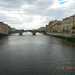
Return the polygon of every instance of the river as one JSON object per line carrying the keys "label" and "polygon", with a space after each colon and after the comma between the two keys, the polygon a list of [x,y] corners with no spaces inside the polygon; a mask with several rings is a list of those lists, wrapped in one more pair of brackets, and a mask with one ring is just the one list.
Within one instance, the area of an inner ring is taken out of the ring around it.
{"label": "river", "polygon": [[45,35],[38,33],[35,35],[30,34],[32,33],[26,32],[28,33],[23,33],[22,37],[21,35],[20,37],[18,33],[10,35],[11,36],[4,37],[0,39],[0,75],[75,75],[75,43],[72,43],[65,40],[50,36]]}

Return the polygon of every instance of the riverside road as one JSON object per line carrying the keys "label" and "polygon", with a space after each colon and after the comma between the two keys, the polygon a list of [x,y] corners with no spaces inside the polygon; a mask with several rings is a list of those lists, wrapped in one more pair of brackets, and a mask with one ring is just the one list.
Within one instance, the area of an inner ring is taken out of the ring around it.
{"label": "riverside road", "polygon": [[63,39],[61,39],[54,37],[45,35],[38,33],[36,35],[32,35],[29,31],[28,33],[23,33],[22,37],[21,35],[20,37],[18,33],[10,35],[11,36],[4,37],[0,39],[0,75],[75,75],[75,43],[72,43],[67,41]]}

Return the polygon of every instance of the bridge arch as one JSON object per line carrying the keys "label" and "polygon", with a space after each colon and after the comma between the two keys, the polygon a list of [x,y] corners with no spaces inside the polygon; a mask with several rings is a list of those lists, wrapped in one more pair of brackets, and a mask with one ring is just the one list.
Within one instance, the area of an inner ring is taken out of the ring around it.
{"label": "bridge arch", "polygon": [[28,29],[27,31],[19,31],[19,35],[22,35],[23,33],[24,32],[31,32],[33,34],[31,35],[36,35],[37,32],[41,33],[46,34],[46,31],[37,31],[31,30],[29,31]]}

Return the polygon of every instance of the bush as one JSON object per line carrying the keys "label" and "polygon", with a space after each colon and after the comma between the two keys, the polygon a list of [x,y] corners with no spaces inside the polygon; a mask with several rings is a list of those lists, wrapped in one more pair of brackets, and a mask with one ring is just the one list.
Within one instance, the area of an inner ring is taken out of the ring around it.
{"label": "bush", "polygon": [[5,36],[7,36],[7,34],[1,34],[0,32],[0,38],[1,38]]}
{"label": "bush", "polygon": [[73,37],[67,37],[67,40],[73,42],[75,42],[75,38]]}
{"label": "bush", "polygon": [[59,38],[66,39],[66,40],[71,42],[75,42],[75,37],[69,37],[57,35],[47,34],[45,35],[53,36]]}
{"label": "bush", "polygon": [[54,36],[58,38],[66,39],[68,37],[56,35]]}

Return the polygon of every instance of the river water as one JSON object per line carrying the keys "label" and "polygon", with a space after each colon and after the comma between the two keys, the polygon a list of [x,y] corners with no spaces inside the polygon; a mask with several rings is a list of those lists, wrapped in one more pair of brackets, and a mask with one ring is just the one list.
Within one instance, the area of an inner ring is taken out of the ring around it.
{"label": "river water", "polygon": [[18,33],[10,35],[11,36],[4,37],[0,39],[0,75],[75,75],[75,43],[72,43],[65,40],[50,36],[45,35],[38,33],[35,35],[31,35],[33,34],[26,32],[28,33],[23,33],[22,37],[21,35],[20,37]]}

